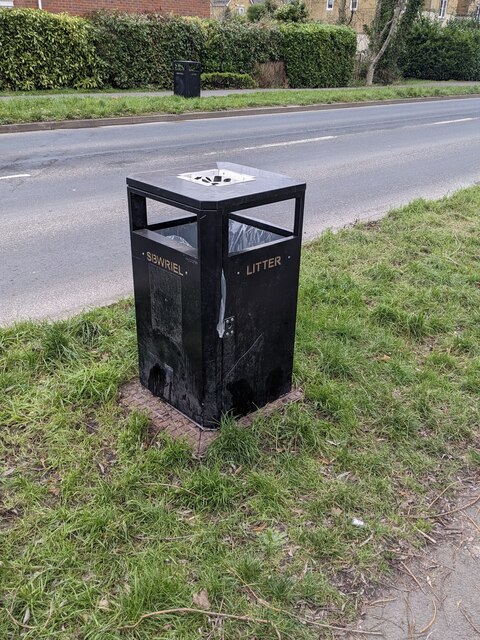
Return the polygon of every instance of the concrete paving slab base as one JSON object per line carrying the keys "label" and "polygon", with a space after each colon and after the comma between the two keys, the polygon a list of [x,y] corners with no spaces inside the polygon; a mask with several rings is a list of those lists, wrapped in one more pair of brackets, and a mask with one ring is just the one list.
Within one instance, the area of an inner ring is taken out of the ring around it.
{"label": "concrete paving slab base", "polygon": [[[163,432],[176,439],[184,438],[189,442],[197,456],[202,456],[213,441],[218,437],[220,430],[205,430],[173,407],[154,395],[147,389],[141,385],[137,378],[122,386],[120,394],[120,405],[129,412],[135,410],[143,412],[150,416],[151,424],[150,443],[159,433]],[[303,399],[304,395],[302,389],[292,389],[289,393],[282,396],[273,402],[238,420],[239,424],[248,428],[256,418],[283,411],[286,405]]]}

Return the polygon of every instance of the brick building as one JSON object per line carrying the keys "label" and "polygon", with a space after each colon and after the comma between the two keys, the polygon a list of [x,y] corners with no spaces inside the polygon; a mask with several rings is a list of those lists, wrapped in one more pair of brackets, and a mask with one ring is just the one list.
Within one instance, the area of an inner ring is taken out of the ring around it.
{"label": "brick building", "polygon": [[[349,24],[360,35],[364,30],[364,26],[372,23],[375,14],[376,0],[304,0],[312,19],[319,20],[324,23],[337,24],[342,13],[343,17],[342,22]],[[462,17],[475,16],[480,0],[424,0],[424,12],[432,18],[447,20],[457,16]]]}
{"label": "brick building", "polygon": [[105,10],[110,11],[117,10],[127,12],[173,14],[189,16],[210,17],[210,0],[138,0],[134,2],[130,0],[0,0],[0,7],[33,8],[39,8],[54,13],[66,12],[73,15],[84,15],[96,10]]}
{"label": "brick building", "polygon": [[[349,24],[359,35],[359,49],[365,48],[368,39],[364,35],[364,25],[370,24],[374,18],[377,0],[304,0],[311,18],[327,24]],[[480,0],[424,0],[424,11],[429,17],[445,20],[458,16],[463,17],[471,16],[480,19]],[[220,19],[233,14],[244,15],[249,5],[262,3],[264,0],[211,0],[212,17]],[[277,0],[278,5],[283,0]]]}
{"label": "brick building", "polygon": [[[53,13],[65,12],[75,15],[84,15],[99,9],[110,11],[118,10],[127,12],[173,14],[189,16],[210,17],[221,19],[233,14],[244,15],[249,5],[262,3],[264,0],[138,0],[134,2],[130,0],[0,0],[0,7],[42,8]],[[360,36],[359,44],[362,49],[362,36],[365,24],[371,24],[375,13],[376,0],[304,0],[311,18],[329,24],[348,23]],[[443,20],[447,20],[455,16],[473,16],[480,20],[480,0],[425,0],[424,7],[425,14]]]}

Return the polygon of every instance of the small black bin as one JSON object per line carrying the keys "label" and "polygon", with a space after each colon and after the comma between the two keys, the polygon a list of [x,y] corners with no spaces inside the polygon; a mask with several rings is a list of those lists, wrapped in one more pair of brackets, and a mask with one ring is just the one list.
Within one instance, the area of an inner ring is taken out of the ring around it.
{"label": "small black bin", "polygon": [[174,94],[186,98],[200,97],[201,85],[201,76],[202,68],[200,62],[192,61],[175,61],[173,64],[173,72]]}
{"label": "small black bin", "polygon": [[[153,172],[127,178],[139,360],[140,381],[144,386],[205,428],[217,428],[223,414],[245,415],[291,390],[297,298],[304,205],[305,183],[285,176],[229,163],[218,163],[216,169],[171,176]],[[291,199],[295,214],[293,229],[289,230],[239,213],[243,210]],[[175,220],[148,225],[146,204],[149,199],[165,203],[184,211]]]}

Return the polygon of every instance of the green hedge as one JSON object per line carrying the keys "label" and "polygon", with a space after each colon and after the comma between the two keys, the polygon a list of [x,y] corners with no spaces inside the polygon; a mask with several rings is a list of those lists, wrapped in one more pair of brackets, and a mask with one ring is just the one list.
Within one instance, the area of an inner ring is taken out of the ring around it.
{"label": "green hedge", "polygon": [[56,15],[43,11],[24,9],[2,9],[0,13],[0,90],[26,90],[59,88],[64,87],[95,88],[101,85],[101,79],[97,55],[94,46],[92,26],[83,19],[62,14]]}
{"label": "green hedge", "polygon": [[254,75],[257,64],[284,59],[288,78],[292,87],[322,87],[347,85],[351,79],[356,48],[356,37],[354,31],[347,27],[328,26],[317,23],[295,24],[283,26],[183,18],[152,16],[99,14],[92,19],[97,35],[97,48],[105,70],[105,83],[112,86],[126,88],[151,84],[171,89],[171,69],[174,60],[183,59],[201,60],[204,73],[233,73]]}
{"label": "green hedge", "polygon": [[223,73],[201,73],[201,85],[202,89],[252,89],[258,86],[252,76],[248,74],[231,73],[227,72]]}
{"label": "green hedge", "polygon": [[411,77],[434,80],[480,80],[480,29],[474,21],[450,21],[443,27],[440,22],[421,17],[413,26],[412,31],[406,43],[405,48],[401,61],[401,67],[405,77]]}
{"label": "green hedge", "polygon": [[172,62],[179,59],[196,60],[205,57],[206,32],[200,20],[156,15],[130,14],[110,14],[103,12],[92,15],[91,22],[94,30],[97,53],[101,62],[103,82],[107,85],[124,89],[152,85],[167,89],[172,88]]}
{"label": "green hedge", "polygon": [[0,10],[0,88],[14,90],[60,88],[65,86],[88,88],[107,86],[125,89],[151,85],[166,89],[172,89],[172,66],[175,59],[201,60],[204,73],[226,73],[254,75],[256,67],[261,63],[283,60],[291,87],[332,87],[348,84],[352,75],[356,41],[354,32],[350,28],[322,25],[315,23],[280,25],[274,24],[252,24],[235,21],[219,21],[156,15],[95,13],[88,20],[34,10]]}
{"label": "green hedge", "polygon": [[224,72],[253,74],[257,64],[280,59],[282,55],[282,41],[280,31],[274,26],[262,26],[255,24],[224,21],[223,22],[210,20],[204,23],[207,31],[207,37],[205,57],[202,61],[205,72]]}
{"label": "green hedge", "polygon": [[97,50],[102,63],[104,82],[112,87],[131,88],[138,86],[154,85],[164,88],[172,88],[172,61],[184,59],[201,61],[205,72],[253,73],[256,63],[278,59],[280,55],[280,34],[278,30],[235,22],[231,23],[170,16],[123,14],[109,14],[102,12],[92,16]]}
{"label": "green hedge", "polygon": [[316,23],[307,23],[299,25],[292,24],[281,27],[283,38],[283,57],[290,86],[294,88],[315,87],[336,87],[348,85],[352,76],[356,46],[356,36],[354,31],[348,27],[323,25]]}

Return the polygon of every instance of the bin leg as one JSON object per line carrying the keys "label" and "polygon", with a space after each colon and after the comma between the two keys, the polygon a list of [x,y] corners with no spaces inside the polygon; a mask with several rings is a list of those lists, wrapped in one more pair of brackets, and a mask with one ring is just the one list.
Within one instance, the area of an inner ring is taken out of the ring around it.
{"label": "bin leg", "polygon": [[147,215],[146,198],[128,190],[128,205],[131,231],[135,231],[141,229],[147,228]]}
{"label": "bin leg", "polygon": [[295,216],[293,234],[296,236],[302,236],[303,228],[304,207],[304,203],[305,195],[303,194],[295,198]]}
{"label": "bin leg", "polygon": [[217,332],[221,302],[222,254],[222,215],[217,211],[199,213],[198,220],[198,236],[199,256],[201,268],[201,307],[203,366],[204,392],[203,424],[208,427],[214,427],[219,419],[222,409],[221,402],[222,395],[221,380],[221,356],[222,342]]}

